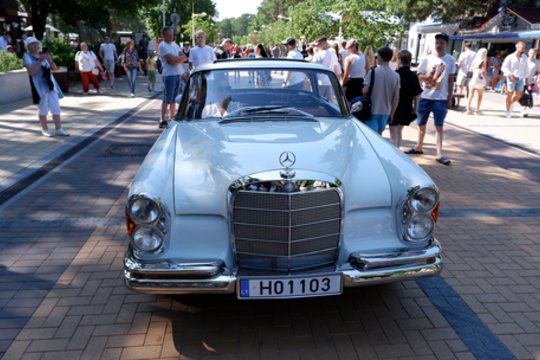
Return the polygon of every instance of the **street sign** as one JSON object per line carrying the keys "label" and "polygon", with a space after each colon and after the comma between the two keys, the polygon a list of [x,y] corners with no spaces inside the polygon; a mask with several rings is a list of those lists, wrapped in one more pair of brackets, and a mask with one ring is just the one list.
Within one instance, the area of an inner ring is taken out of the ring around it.
{"label": "street sign", "polygon": [[179,23],[180,21],[180,15],[177,13],[172,13],[170,17],[171,22],[175,25]]}

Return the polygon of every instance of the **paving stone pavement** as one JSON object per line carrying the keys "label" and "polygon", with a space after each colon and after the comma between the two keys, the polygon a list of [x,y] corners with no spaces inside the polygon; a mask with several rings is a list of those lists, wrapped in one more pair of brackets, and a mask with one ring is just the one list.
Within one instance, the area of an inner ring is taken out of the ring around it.
{"label": "paving stone pavement", "polygon": [[[112,146],[140,144],[150,146],[159,133],[155,125],[159,102],[153,101],[129,121],[116,128],[100,141],[43,179],[12,203],[0,208],[0,241],[0,351],[5,359],[281,359],[475,359],[474,355],[416,281],[347,290],[343,296],[313,299],[276,301],[239,301],[231,296],[163,296],[138,294],[125,289],[122,280],[123,251],[127,242],[123,217],[127,188],[142,160],[141,156],[123,156],[110,150]],[[502,166],[485,154],[472,154],[457,137],[447,137],[447,155],[455,162],[448,168],[433,161],[434,141],[430,132],[427,138],[426,155],[413,157],[436,181],[442,192],[442,210],[436,233],[445,250],[445,269],[441,275],[517,359],[540,359],[540,187],[521,171]],[[501,146],[499,153],[511,158],[522,157],[538,163],[538,156]],[[411,146],[416,135],[414,127],[405,129],[405,146]],[[450,112],[449,124],[467,123],[459,112]],[[474,121],[491,121],[489,116]],[[463,129],[449,133],[463,135]]]}

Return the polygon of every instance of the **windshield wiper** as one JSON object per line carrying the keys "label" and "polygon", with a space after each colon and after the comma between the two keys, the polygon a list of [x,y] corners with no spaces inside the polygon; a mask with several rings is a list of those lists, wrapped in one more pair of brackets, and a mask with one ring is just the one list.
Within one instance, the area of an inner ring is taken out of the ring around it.
{"label": "windshield wiper", "polygon": [[286,107],[282,105],[265,105],[267,106],[248,107],[244,107],[236,110],[224,116],[223,119],[237,118],[241,118],[249,116],[254,114],[265,113],[275,115],[284,115],[294,117],[304,117],[313,118],[313,115],[304,111],[291,107]]}

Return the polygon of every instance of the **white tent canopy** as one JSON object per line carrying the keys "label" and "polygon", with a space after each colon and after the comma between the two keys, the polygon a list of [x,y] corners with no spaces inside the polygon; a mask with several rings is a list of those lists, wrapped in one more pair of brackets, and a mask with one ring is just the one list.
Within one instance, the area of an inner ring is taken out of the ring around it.
{"label": "white tent canopy", "polygon": [[[53,26],[47,24],[46,27],[46,31],[49,31],[57,33],[61,33],[61,31]],[[23,29],[23,31],[33,31],[33,26],[31,25]]]}

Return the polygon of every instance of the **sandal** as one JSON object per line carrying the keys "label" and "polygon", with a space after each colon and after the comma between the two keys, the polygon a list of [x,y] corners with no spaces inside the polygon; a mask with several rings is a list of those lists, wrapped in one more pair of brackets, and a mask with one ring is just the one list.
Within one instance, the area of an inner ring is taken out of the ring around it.
{"label": "sandal", "polygon": [[443,156],[442,157],[436,158],[436,161],[440,163],[441,164],[448,166],[451,164],[451,160]]}
{"label": "sandal", "polygon": [[421,150],[416,150],[415,148],[411,148],[408,150],[404,151],[405,154],[414,155],[420,155],[425,153]]}

